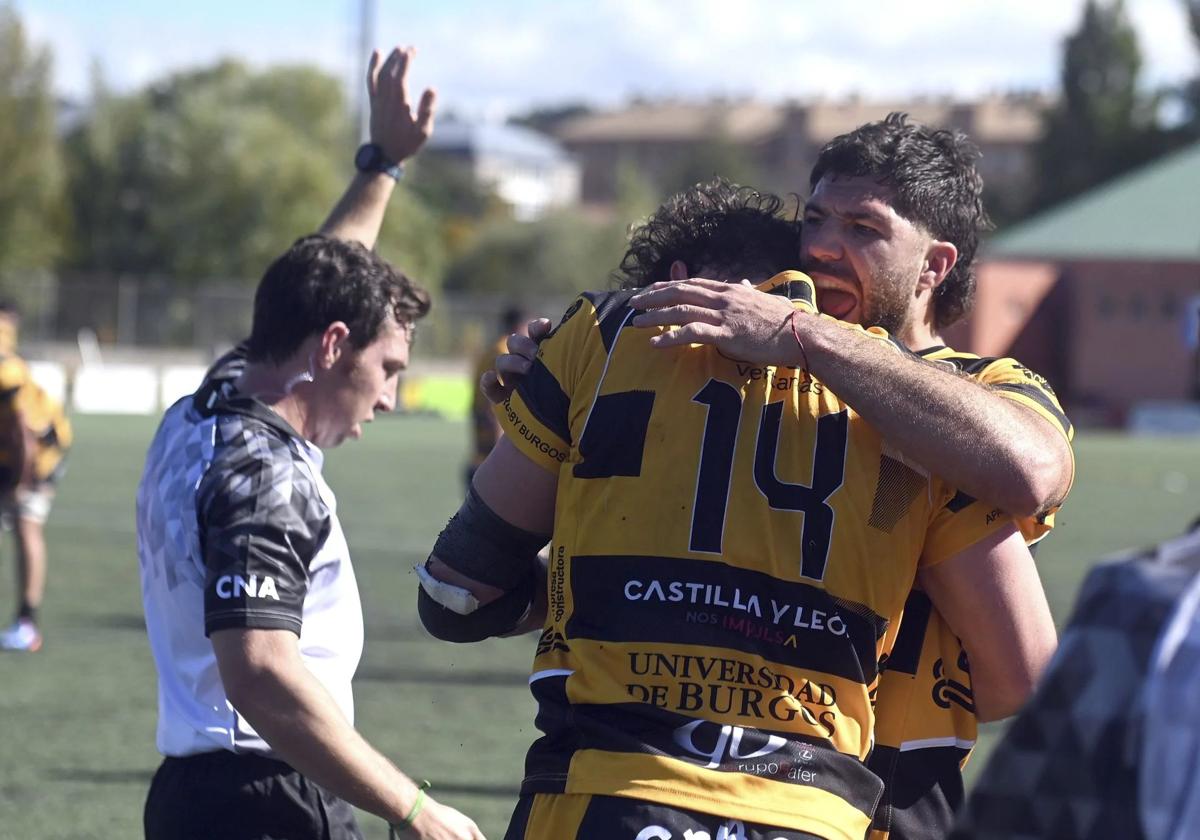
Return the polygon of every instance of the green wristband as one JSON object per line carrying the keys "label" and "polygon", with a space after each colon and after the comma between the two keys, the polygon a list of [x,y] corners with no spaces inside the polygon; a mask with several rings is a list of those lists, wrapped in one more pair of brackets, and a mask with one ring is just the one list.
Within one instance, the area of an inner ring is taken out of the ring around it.
{"label": "green wristband", "polygon": [[408,813],[399,824],[389,824],[390,832],[390,837],[396,837],[396,830],[406,831],[411,828],[416,819],[423,809],[427,799],[425,791],[431,787],[431,783],[427,780],[422,780],[418,786],[418,793]]}

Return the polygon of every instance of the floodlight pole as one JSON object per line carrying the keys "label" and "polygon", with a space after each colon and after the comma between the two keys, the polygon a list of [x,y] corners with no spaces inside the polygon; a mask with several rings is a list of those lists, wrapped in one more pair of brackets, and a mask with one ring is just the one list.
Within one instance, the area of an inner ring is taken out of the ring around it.
{"label": "floodlight pole", "polygon": [[375,47],[376,0],[359,0],[359,26],[358,73],[355,80],[357,94],[357,109],[358,139],[361,143],[369,138],[370,107],[365,82],[368,63],[371,52]]}

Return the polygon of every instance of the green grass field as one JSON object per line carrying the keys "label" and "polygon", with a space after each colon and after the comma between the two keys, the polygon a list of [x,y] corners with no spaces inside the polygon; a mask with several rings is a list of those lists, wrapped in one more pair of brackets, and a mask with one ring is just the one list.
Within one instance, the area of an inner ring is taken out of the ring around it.
{"label": "green grass field", "polygon": [[[134,490],[154,420],[82,417],[76,420],[77,444],[48,529],[51,563],[49,589],[43,613],[46,647],[37,655],[0,655],[0,839],[141,837],[141,808],[148,781],[159,760],[154,748],[155,678],[142,624],[133,525]],[[414,580],[408,569],[423,555],[459,499],[461,464],[468,434],[462,425],[425,418],[401,418],[373,424],[364,440],[330,453],[327,475],[339,498],[339,509],[354,555],[367,617],[367,647],[357,681],[358,725],[367,737],[409,773],[435,781],[434,795],[474,816],[492,840],[502,837],[520,776],[524,749],[534,736],[532,703],[524,683],[533,646],[529,637],[461,648],[434,642],[420,630],[414,612]],[[1064,620],[1081,577],[1096,558],[1121,547],[1149,543],[1180,530],[1197,515],[1200,468],[1193,440],[1134,440],[1113,436],[1083,436],[1077,443],[1078,479],[1057,531],[1043,544],[1038,557],[1057,618]],[[6,611],[12,599],[11,546],[0,548],[0,607]],[[370,839],[387,836],[381,821],[365,816],[363,826]]]}

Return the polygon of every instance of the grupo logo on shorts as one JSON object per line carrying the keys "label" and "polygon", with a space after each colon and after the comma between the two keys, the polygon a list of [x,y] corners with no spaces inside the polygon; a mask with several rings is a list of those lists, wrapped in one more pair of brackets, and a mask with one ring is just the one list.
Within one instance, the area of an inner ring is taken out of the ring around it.
{"label": "grupo logo on shorts", "polygon": [[803,741],[753,728],[726,724],[701,719],[691,721],[674,729],[672,733],[672,748],[664,752],[700,765],[706,769],[741,773],[796,784],[815,784],[822,775],[823,761],[831,750],[823,750]]}
{"label": "grupo logo on shorts", "polygon": [[[706,769],[718,768],[728,761],[745,762],[765,758],[785,748],[788,743],[787,739],[739,726],[717,724],[703,720],[697,720],[675,729],[674,743],[692,756],[707,759]],[[708,729],[707,737],[703,734],[702,729]]]}

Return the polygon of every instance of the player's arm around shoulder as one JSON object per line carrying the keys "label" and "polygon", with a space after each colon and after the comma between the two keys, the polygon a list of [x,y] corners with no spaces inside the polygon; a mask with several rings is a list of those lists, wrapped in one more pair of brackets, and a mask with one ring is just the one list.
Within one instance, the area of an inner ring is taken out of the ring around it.
{"label": "player's arm around shoulder", "polygon": [[807,318],[797,321],[815,374],[882,433],[892,444],[969,494],[998,504],[1005,512],[1018,517],[1036,517],[1059,505],[1069,489],[1073,474],[1073,459],[1067,438],[1047,418],[995,385],[910,353],[898,354],[880,342],[846,332],[827,318]]}
{"label": "player's arm around shoulder", "polygon": [[999,398],[1021,409],[1030,449],[1028,456],[1032,462],[1032,498],[1038,505],[1033,515],[1039,517],[1058,509],[1064,502],[1073,483],[1075,471],[1073,445],[1074,429],[1052,388],[1044,377],[1012,358],[980,359],[965,371]]}
{"label": "player's arm around shoulder", "polygon": [[1032,555],[1014,523],[1008,523],[942,561],[922,566],[917,579],[960,640],[968,655],[977,716],[981,723],[1013,715],[1029,697],[1057,646],[1057,635],[1046,598]]}

